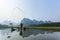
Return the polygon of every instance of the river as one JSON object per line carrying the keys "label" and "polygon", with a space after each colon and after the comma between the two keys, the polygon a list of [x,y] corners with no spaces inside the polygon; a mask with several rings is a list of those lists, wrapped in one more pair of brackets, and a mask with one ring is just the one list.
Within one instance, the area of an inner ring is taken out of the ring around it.
{"label": "river", "polygon": [[[59,31],[55,31],[54,33],[54,31],[42,30],[29,29],[24,30],[26,31],[23,30],[22,35],[19,35],[20,32],[18,31],[17,30],[11,33],[11,29],[0,29],[0,40],[60,40],[60,32]],[[9,36],[9,37],[8,38],[8,36]]]}

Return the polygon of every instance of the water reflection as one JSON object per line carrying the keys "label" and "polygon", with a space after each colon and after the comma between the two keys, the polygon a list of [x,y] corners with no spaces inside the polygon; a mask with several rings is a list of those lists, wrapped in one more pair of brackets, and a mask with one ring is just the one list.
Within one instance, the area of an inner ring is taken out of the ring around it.
{"label": "water reflection", "polygon": [[[20,32],[15,31],[11,33],[11,29],[1,29],[0,33],[1,32],[2,36],[0,36],[0,40],[60,40],[60,32],[47,31],[47,30],[35,30],[35,29],[27,29],[25,31],[24,30],[22,31],[22,35],[21,36],[19,34]],[[7,38],[8,36],[12,36],[10,38]],[[4,37],[3,35],[5,35]],[[4,34],[4,33],[6,33]],[[8,34],[8,35],[7,35]]]}
{"label": "water reflection", "polygon": [[43,34],[47,33],[45,34],[53,33],[53,31],[41,30],[30,29],[26,29],[26,31],[23,30],[22,35],[23,37],[27,37],[31,35],[34,35],[35,36],[39,34]]}
{"label": "water reflection", "polygon": [[7,34],[11,33],[11,29],[7,28],[9,29],[0,29],[1,35],[9,35]]}

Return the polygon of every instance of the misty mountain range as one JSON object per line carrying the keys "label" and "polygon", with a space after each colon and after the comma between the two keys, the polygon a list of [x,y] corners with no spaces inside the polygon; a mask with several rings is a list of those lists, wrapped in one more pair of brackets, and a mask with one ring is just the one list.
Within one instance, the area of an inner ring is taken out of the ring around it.
{"label": "misty mountain range", "polygon": [[35,20],[36,19],[32,20],[28,19],[29,18],[25,18],[22,20],[21,21],[22,24],[23,22],[24,26],[35,25],[37,25],[47,23],[51,23],[51,21],[41,21],[43,20],[39,21]]}
{"label": "misty mountain range", "polygon": [[[35,25],[37,25],[47,23],[51,23],[51,21],[41,21],[43,20],[38,21],[34,19],[34,20],[29,19],[27,18],[23,18],[21,21],[21,24],[22,22],[24,26]],[[10,25],[10,23],[13,23],[13,26],[18,26],[20,23],[16,23],[6,20],[2,23],[0,24],[5,25]]]}

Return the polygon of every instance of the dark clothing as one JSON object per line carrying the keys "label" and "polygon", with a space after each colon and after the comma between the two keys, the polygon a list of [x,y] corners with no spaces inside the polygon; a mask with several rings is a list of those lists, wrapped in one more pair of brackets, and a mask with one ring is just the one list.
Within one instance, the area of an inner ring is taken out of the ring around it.
{"label": "dark clothing", "polygon": [[23,25],[21,22],[21,29]]}
{"label": "dark clothing", "polygon": [[20,35],[22,35],[22,28],[23,24],[21,22],[20,26],[21,25]]}
{"label": "dark clothing", "polygon": [[23,24],[21,22],[21,31],[22,29]]}

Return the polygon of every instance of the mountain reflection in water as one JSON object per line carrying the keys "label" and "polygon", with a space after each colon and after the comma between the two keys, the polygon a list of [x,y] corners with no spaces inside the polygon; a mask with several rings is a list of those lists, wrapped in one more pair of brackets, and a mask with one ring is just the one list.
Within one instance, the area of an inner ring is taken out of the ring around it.
{"label": "mountain reflection in water", "polygon": [[37,36],[35,35],[40,34],[44,34],[47,33],[45,34],[52,33],[54,32],[52,31],[48,31],[44,30],[46,31],[42,30],[38,30],[30,29],[26,29],[26,31],[23,31],[22,34],[23,37],[27,37],[31,35]]}
{"label": "mountain reflection in water", "polygon": [[[11,30],[10,32],[11,29],[1,29],[0,31],[1,37],[0,35],[0,40],[60,40],[60,32],[47,31],[43,30],[38,30],[30,29],[26,29],[26,31],[23,30],[21,37],[19,34],[20,32],[15,31],[11,33]],[[12,36],[10,38],[6,38],[9,36]],[[4,35],[4,33],[5,33],[5,34]]]}

